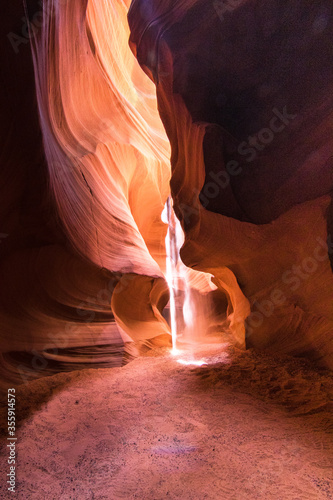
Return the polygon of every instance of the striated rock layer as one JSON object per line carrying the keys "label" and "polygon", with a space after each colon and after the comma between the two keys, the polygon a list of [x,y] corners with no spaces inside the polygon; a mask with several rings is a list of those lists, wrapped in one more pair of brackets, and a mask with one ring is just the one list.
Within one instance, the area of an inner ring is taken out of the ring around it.
{"label": "striated rock layer", "polygon": [[332,158],[333,66],[332,61],[333,7],[331,2],[310,0],[283,2],[273,1],[206,2],[202,0],[155,1],[134,0],[129,11],[130,45],[143,69],[156,85],[159,112],[170,141],[172,170],[171,186],[175,209],[186,235],[181,255],[186,265],[214,275],[214,283],[227,294],[229,301],[228,311],[231,329],[239,345],[298,355],[307,355],[327,366],[333,367],[332,198]]}
{"label": "striated rock layer", "polygon": [[161,313],[168,300],[168,289],[164,278],[166,225],[160,219],[169,191],[169,144],[157,111],[154,85],[142,70],[128,47],[129,31],[127,16],[129,3],[118,0],[113,2],[53,0],[42,2],[16,0],[11,5],[2,21],[1,51],[4,83],[1,91],[3,115],[1,121],[2,182],[1,187],[1,279],[0,314],[3,375],[21,382],[62,369],[85,366],[122,364],[124,356],[124,342],[132,355],[135,351],[128,347],[131,340],[142,342],[159,336],[158,344],[170,342],[169,327]]}

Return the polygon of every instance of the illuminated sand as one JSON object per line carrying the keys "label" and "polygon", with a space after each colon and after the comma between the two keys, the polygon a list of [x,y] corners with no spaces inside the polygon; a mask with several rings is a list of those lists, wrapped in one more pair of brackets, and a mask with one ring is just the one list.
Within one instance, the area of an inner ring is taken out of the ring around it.
{"label": "illuminated sand", "polygon": [[217,499],[234,500],[247,499],[316,500],[333,498],[332,468],[333,452],[332,435],[333,427],[332,406],[333,382],[326,371],[315,371],[306,361],[266,357],[250,351],[243,352],[227,345],[219,355],[211,346],[194,356],[212,364],[200,367],[183,365],[176,361],[190,358],[173,356],[165,349],[153,351],[121,368],[85,371],[68,374],[62,373],[18,389],[18,416],[22,419],[18,437],[18,469],[17,498],[24,500],[45,498],[66,500],[105,499]]}

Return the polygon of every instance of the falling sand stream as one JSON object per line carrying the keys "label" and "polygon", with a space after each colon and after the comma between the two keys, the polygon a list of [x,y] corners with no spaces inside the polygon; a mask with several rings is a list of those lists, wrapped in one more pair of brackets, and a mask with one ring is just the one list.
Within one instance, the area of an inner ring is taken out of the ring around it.
{"label": "falling sand stream", "polygon": [[[171,197],[168,197],[161,219],[168,225],[168,229],[165,241],[166,249],[166,277],[170,293],[170,324],[172,336],[172,355],[181,357],[178,361],[185,364],[184,354],[187,359],[186,363],[198,365],[207,364],[203,361],[195,359],[201,344],[207,344],[207,335],[212,319],[212,306],[209,292],[216,288],[210,281],[211,275],[188,268],[182,261],[180,255],[180,250],[184,242],[184,234],[181,225],[174,212]],[[201,278],[207,285],[208,291],[201,293],[194,286],[195,280]]]}

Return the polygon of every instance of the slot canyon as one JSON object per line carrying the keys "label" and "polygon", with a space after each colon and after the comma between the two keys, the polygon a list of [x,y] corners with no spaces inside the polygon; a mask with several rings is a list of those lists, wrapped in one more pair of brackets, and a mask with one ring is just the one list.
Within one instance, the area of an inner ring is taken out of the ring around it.
{"label": "slot canyon", "polygon": [[333,1],[325,0],[14,0],[5,4],[1,20],[0,217],[0,393],[0,488],[1,498],[28,500],[165,500],[333,500]]}

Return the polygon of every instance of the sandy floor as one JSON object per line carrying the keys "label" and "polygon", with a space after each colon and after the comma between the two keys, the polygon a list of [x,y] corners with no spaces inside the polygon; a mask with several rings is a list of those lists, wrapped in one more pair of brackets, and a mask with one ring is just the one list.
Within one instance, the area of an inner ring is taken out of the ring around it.
{"label": "sandy floor", "polygon": [[[199,355],[209,364],[198,367],[184,364],[189,357],[173,358],[167,350],[154,351],[122,368],[63,373],[17,388],[19,427],[17,449],[18,455],[17,493],[3,498],[38,499],[225,499],[319,500],[333,498],[333,414],[332,407],[333,383],[327,372],[315,369],[305,361],[269,357],[249,351],[244,352],[227,345],[219,355],[207,351]],[[3,488],[7,465],[2,450],[0,475]]]}

